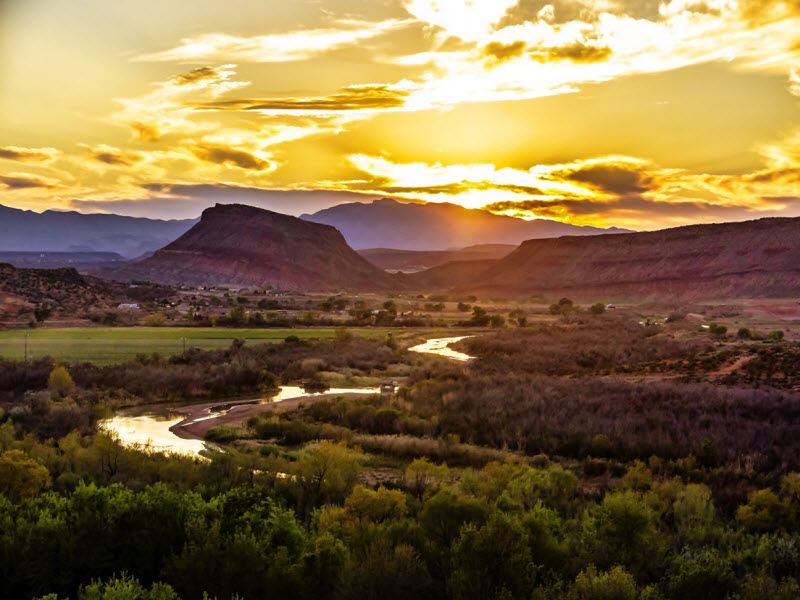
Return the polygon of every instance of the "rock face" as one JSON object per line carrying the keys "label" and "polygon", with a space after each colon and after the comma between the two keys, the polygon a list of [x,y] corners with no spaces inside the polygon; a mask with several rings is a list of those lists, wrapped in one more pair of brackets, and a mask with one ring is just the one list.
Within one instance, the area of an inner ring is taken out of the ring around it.
{"label": "rock face", "polygon": [[485,210],[471,209],[448,203],[435,203],[423,204],[403,203],[390,199],[382,199],[367,203],[346,203],[309,215],[303,215],[301,219],[333,226],[342,232],[349,244],[355,249],[386,248],[406,250],[448,250],[486,244],[507,244],[516,245],[525,240],[540,238],[549,238],[567,235],[593,235],[626,232],[615,228],[606,229],[578,226],[549,220],[537,219],[531,221],[495,214]]}
{"label": "rock face", "polygon": [[199,222],[182,236],[143,261],[105,272],[105,276],[121,279],[144,279],[164,284],[270,286],[283,290],[323,291],[348,290],[380,290],[393,288],[394,278],[371,264],[349,247],[340,233],[333,227],[303,221],[294,217],[243,205],[218,205],[204,211]]}
{"label": "rock face", "polygon": [[[690,226],[651,232],[525,241],[515,252],[485,268],[478,268],[472,273],[463,273],[461,268],[451,270],[450,289],[498,294],[518,295],[535,293],[570,295],[588,297],[674,297],[691,298],[780,297],[800,295],[800,218],[770,218],[749,222]],[[411,275],[412,283],[426,283],[424,273]]]}

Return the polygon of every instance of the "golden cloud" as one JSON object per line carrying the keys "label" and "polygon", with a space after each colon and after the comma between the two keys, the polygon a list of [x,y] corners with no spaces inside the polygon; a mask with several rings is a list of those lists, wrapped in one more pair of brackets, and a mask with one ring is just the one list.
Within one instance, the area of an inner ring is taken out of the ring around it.
{"label": "golden cloud", "polygon": [[190,147],[191,152],[198,158],[207,162],[221,165],[237,167],[241,169],[259,171],[269,170],[275,167],[272,162],[263,159],[249,152],[219,145],[201,144]]}
{"label": "golden cloud", "polygon": [[59,156],[60,151],[54,148],[28,148],[15,146],[0,147],[0,159],[11,160],[21,162],[49,162],[54,160]]}
{"label": "golden cloud", "polygon": [[12,191],[17,190],[23,190],[35,188],[44,189],[52,189],[58,187],[57,183],[52,180],[26,173],[13,173],[6,175],[0,175],[0,183],[7,189]]}
{"label": "golden cloud", "polygon": [[220,100],[198,104],[195,108],[203,110],[223,110],[256,111],[264,113],[320,113],[324,114],[345,111],[382,110],[402,107],[411,91],[402,87],[385,84],[350,85],[339,93],[323,97],[309,98],[241,99]]}

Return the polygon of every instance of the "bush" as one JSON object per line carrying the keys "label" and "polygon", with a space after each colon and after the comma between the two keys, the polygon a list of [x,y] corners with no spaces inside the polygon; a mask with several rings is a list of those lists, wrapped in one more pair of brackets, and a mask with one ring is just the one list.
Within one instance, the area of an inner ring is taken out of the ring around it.
{"label": "bush", "polygon": [[51,371],[48,381],[48,385],[51,390],[63,396],[65,396],[73,391],[75,387],[75,384],[68,370],[63,366],[57,366]]}
{"label": "bush", "polygon": [[767,338],[768,340],[773,341],[782,341],[784,338],[784,332],[781,330],[773,330],[768,333]]}
{"label": "bush", "polygon": [[590,308],[590,312],[593,314],[597,315],[602,314],[605,312],[606,308],[605,304],[604,304],[600,302],[593,304]]}
{"label": "bush", "polygon": [[145,317],[144,322],[145,326],[152,327],[162,327],[167,325],[168,320],[165,314],[160,312],[158,313],[153,313]]}

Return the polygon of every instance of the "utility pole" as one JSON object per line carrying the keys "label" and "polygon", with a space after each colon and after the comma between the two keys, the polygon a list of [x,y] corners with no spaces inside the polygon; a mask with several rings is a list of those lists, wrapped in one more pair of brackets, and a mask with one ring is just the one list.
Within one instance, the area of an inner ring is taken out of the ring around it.
{"label": "utility pole", "polygon": [[184,337],[182,337],[183,349],[183,354],[187,353],[186,352],[186,338]]}
{"label": "utility pole", "polygon": [[25,337],[25,342],[24,361],[27,362],[28,360],[28,343],[29,333],[26,333],[24,337]]}

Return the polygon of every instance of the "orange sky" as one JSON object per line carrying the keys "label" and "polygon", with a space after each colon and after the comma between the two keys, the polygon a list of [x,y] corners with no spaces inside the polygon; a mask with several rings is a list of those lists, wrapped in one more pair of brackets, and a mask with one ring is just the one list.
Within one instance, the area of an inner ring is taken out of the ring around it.
{"label": "orange sky", "polygon": [[361,0],[138,0],[0,0],[0,204],[27,209],[73,209],[171,218],[194,216],[215,201],[240,201],[299,215],[344,201],[387,195],[412,201],[451,202],[524,218],[545,217],[574,223],[647,229],[690,223],[800,214],[800,6],[796,1],[674,0],[662,3],[645,0]]}

